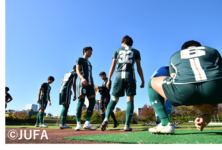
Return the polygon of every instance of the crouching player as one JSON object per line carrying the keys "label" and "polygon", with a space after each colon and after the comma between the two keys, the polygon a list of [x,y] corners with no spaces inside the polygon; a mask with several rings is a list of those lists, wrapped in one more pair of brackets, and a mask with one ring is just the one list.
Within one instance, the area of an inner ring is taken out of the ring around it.
{"label": "crouching player", "polygon": [[72,93],[71,90],[71,86],[73,87],[74,95],[73,101],[77,100],[76,99],[76,81],[77,77],[76,70],[76,64],[73,68],[73,70],[65,74],[62,81],[62,86],[60,90],[59,99],[60,99],[59,104],[64,106],[63,107],[61,113],[61,120],[60,129],[68,128],[72,128],[68,126],[65,123],[67,115],[67,114],[69,107]]}
{"label": "crouching player", "polygon": [[10,94],[8,93],[9,89],[8,87],[3,87],[3,109],[6,109],[7,108],[7,104],[12,101],[12,98]]}
{"label": "crouching player", "polygon": [[[222,95],[221,91],[222,85],[222,62],[220,53],[216,49],[209,47],[205,46],[201,46],[200,42],[194,41],[189,41],[183,44],[182,49],[171,56],[169,68],[170,73],[170,77],[165,76],[153,78],[149,84],[155,91],[151,94],[159,94],[164,98],[168,100],[173,106],[177,106],[184,105],[188,106],[192,105],[201,111],[204,114],[196,118],[195,123],[198,130],[202,131],[205,126],[210,122],[211,116],[215,114],[217,109],[217,104],[222,102]],[[154,109],[161,119],[161,124],[154,128],[150,128],[148,132],[155,133],[165,133],[174,134],[174,126],[170,122],[165,109],[163,105],[163,99],[158,99],[156,103],[152,104]]]}
{"label": "crouching player", "polygon": [[49,106],[51,106],[50,93],[51,87],[48,85],[54,82],[54,77],[50,76],[49,78],[48,76],[48,80],[47,83],[43,83],[40,88],[39,91],[38,95],[38,99],[37,103],[39,104],[39,113],[38,113],[36,122],[35,127],[48,127],[48,126],[43,124],[43,118],[44,112],[47,106],[47,105],[49,101]]}
{"label": "crouching player", "polygon": [[[153,78],[161,76],[169,76],[169,66],[163,66],[161,67],[157,70],[155,71],[150,80]],[[149,83],[148,85],[148,94],[150,101],[153,106],[154,103],[158,103],[157,102],[156,100],[159,99],[163,99],[163,97],[162,97],[158,94],[157,96],[156,92],[152,92],[153,90],[151,86],[150,85]],[[172,111],[172,104],[169,104],[171,103],[167,100],[165,100],[165,103],[164,102],[164,100],[158,100],[164,103],[164,104],[163,104],[167,114],[167,115],[170,120],[170,116]],[[157,126],[160,122],[161,124],[161,121],[158,114],[156,112],[156,124]]]}
{"label": "crouching player", "polygon": [[95,130],[98,128],[92,126],[90,123],[90,119],[93,113],[93,109],[95,104],[95,94],[94,83],[92,75],[92,66],[90,62],[88,60],[90,56],[91,58],[92,52],[92,47],[85,47],[83,50],[83,54],[84,56],[77,59],[76,64],[76,70],[78,77],[79,75],[78,92],[78,103],[76,113],[77,126],[76,126],[75,130],[78,131],[81,129],[81,119],[82,107],[84,103],[85,99],[85,97],[86,95],[89,101],[89,105],[87,109],[86,121],[83,127],[84,129]]}

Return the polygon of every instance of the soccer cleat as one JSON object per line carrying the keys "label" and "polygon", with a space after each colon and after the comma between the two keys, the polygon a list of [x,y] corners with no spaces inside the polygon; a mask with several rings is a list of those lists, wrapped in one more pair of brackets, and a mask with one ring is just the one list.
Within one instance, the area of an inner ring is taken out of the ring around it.
{"label": "soccer cleat", "polygon": [[35,124],[35,127],[39,127],[39,124]]}
{"label": "soccer cleat", "polygon": [[108,119],[104,119],[103,123],[102,121],[101,131],[105,131],[107,126],[108,126]]}
{"label": "soccer cleat", "polygon": [[114,124],[113,128],[115,128],[120,124],[118,122]]}
{"label": "soccer cleat", "polygon": [[86,129],[92,130],[96,130],[97,128],[98,127],[94,127],[90,124],[84,124],[83,128]]}
{"label": "soccer cleat", "polygon": [[47,127],[49,126],[42,124],[38,127],[48,128]]}
{"label": "soccer cleat", "polygon": [[60,129],[64,129],[65,127],[61,125],[60,124]]}
{"label": "soccer cleat", "polygon": [[126,125],[124,127],[124,131],[131,131],[134,130],[130,127]]}
{"label": "soccer cleat", "polygon": [[168,125],[166,126],[162,126],[161,122],[159,125],[153,128],[149,128],[149,130],[148,131],[152,134],[174,134],[175,130],[174,132],[174,125],[172,123],[168,123]]}
{"label": "soccer cleat", "polygon": [[69,125],[64,124],[64,127],[67,128],[73,128],[69,126],[67,126]]}
{"label": "soccer cleat", "polygon": [[80,131],[81,127],[81,123],[80,125],[77,125],[75,129],[76,131]]}

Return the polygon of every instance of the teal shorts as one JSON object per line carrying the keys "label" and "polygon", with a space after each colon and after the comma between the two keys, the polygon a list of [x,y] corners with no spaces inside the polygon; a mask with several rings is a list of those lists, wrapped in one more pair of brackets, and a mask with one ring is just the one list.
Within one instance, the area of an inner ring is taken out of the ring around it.
{"label": "teal shorts", "polygon": [[85,86],[80,82],[79,81],[78,88],[78,96],[84,95],[88,97],[93,96],[91,95],[95,95],[95,90],[93,85],[89,85]]}
{"label": "teal shorts", "polygon": [[185,105],[187,106],[199,104],[215,104],[222,103],[222,91],[221,93],[222,85],[222,79],[213,80],[209,81],[196,83],[182,84],[173,84],[172,78],[170,77],[168,77],[163,80],[163,82],[162,87],[167,99],[172,105],[176,106]]}
{"label": "teal shorts", "polygon": [[71,99],[71,95],[70,90],[66,91],[65,89],[60,92],[62,93],[59,93],[59,105],[68,104],[70,104]]}
{"label": "teal shorts", "polygon": [[127,96],[132,96],[136,95],[136,80],[134,79],[129,79],[125,78],[127,79],[116,78],[114,82],[113,90],[112,92],[112,96],[119,97],[121,97],[125,95],[125,91]]}

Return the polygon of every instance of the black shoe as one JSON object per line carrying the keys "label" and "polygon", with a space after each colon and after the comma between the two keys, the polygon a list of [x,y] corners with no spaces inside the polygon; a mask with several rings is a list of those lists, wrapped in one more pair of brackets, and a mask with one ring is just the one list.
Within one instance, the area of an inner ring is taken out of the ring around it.
{"label": "black shoe", "polygon": [[120,124],[118,122],[114,124],[113,128],[115,128]]}

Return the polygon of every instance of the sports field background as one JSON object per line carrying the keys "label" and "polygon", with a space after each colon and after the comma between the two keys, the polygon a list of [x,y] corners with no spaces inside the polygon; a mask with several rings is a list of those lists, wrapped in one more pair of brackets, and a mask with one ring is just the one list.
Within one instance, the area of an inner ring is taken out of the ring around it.
{"label": "sports field background", "polygon": [[[181,128],[176,128],[175,130],[175,134],[173,135],[167,135],[163,134],[159,135],[153,135],[149,133],[148,129],[155,126],[143,126],[140,124],[132,124],[131,127],[132,127],[134,132],[128,132],[116,134],[107,134],[95,135],[83,136],[65,137],[62,139],[69,140],[74,140],[91,141],[102,142],[115,143],[136,144],[222,144],[222,126],[220,125],[210,125],[205,128],[202,133],[196,129],[194,123],[185,123],[181,125],[176,125]],[[120,124],[117,128],[113,128],[113,124],[109,124],[107,130],[123,130],[124,124]],[[18,128],[25,129],[34,128],[34,126],[4,126],[7,128]],[[60,130],[59,126],[55,126],[55,124],[49,124],[45,123],[50,126],[47,128],[40,128],[42,129],[56,129]],[[70,130],[70,132],[79,132],[74,130],[76,124],[66,124],[72,127],[72,129],[63,129],[66,130]],[[100,124],[93,124],[93,126],[97,126]],[[88,132],[92,132],[94,131],[90,131]],[[96,129],[99,130],[101,129]]]}

